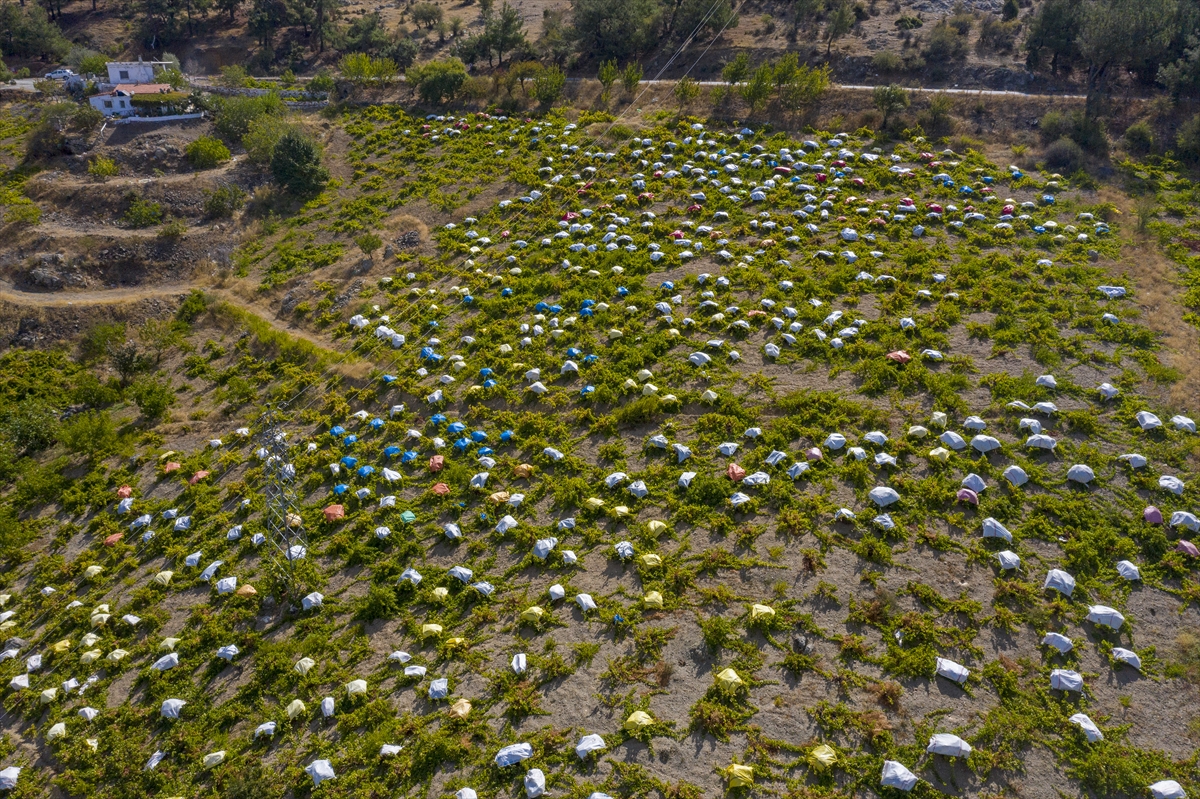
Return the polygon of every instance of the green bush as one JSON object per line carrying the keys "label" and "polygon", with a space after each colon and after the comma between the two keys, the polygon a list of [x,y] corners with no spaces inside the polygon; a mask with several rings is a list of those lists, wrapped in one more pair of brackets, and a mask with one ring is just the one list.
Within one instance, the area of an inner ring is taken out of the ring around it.
{"label": "green bush", "polygon": [[197,169],[209,169],[229,160],[231,153],[224,143],[214,137],[202,136],[188,144],[185,148],[185,155],[190,164]]}
{"label": "green bush", "polygon": [[193,289],[183,301],[176,313],[176,319],[187,324],[191,324],[203,313],[208,309],[208,298],[203,291]]}
{"label": "green bush", "polygon": [[160,223],[164,215],[162,207],[159,203],[146,200],[131,194],[128,198],[130,204],[122,218],[125,223],[136,228],[149,227]]}
{"label": "green bush", "polygon": [[28,453],[40,451],[52,445],[57,438],[58,424],[57,415],[52,407],[45,402],[32,398],[27,398],[8,410],[0,424],[4,439],[13,444],[19,452]]}
{"label": "green bush", "polygon": [[1142,120],[1128,127],[1123,136],[1124,145],[1127,151],[1135,155],[1146,155],[1154,149],[1154,132],[1147,120]]}
{"label": "green bush", "polygon": [[427,62],[409,69],[407,75],[408,81],[413,85],[423,101],[430,104],[440,104],[455,97],[467,79],[466,67],[457,57],[443,60]]}
{"label": "green bush", "polygon": [[317,144],[309,138],[295,131],[289,131],[280,140],[275,148],[271,163],[272,173],[278,183],[291,193],[302,196],[309,196],[320,192],[328,181],[330,175],[321,164],[321,155]]}
{"label": "green bush", "polygon": [[903,71],[905,64],[903,57],[899,54],[892,51],[884,50],[875,54],[872,58],[872,67],[878,71],[885,74],[897,73]]}
{"label": "green bush", "polygon": [[1176,142],[1179,157],[1192,162],[1200,161],[1200,114],[1197,114],[1181,126],[1177,133]]}
{"label": "green bush", "polygon": [[299,130],[296,126],[286,120],[276,116],[263,116],[254,120],[250,124],[246,134],[242,138],[242,143],[251,162],[257,165],[264,166],[269,165],[276,145],[287,132]]}
{"label": "green bush", "polygon": [[124,222],[134,228],[144,228],[160,224],[164,217],[164,211],[159,203],[147,200],[132,194],[129,198],[130,204],[123,217]]}
{"label": "green bush", "polygon": [[183,220],[176,218],[172,218],[165,223],[159,230],[156,235],[161,238],[177,238],[181,237],[187,233],[187,225]]}
{"label": "green bush", "polygon": [[169,383],[151,378],[147,378],[134,384],[131,388],[131,395],[142,414],[148,421],[155,422],[163,418],[169,408],[175,403],[176,397]]}
{"label": "green bush", "polygon": [[244,205],[246,194],[241,188],[234,184],[220,184],[217,189],[205,192],[205,212],[208,217],[215,218],[229,218]]}
{"label": "green bush", "polygon": [[308,90],[314,92],[329,92],[333,90],[335,86],[335,81],[326,71],[320,71],[310,80],[307,86]]}
{"label": "green bush", "polygon": [[76,414],[61,424],[59,431],[59,440],[69,451],[93,458],[111,453],[115,449],[117,442],[117,430],[109,414],[103,411],[95,410]]}
{"label": "green bush", "polygon": [[1046,148],[1043,156],[1045,164],[1050,169],[1061,172],[1072,173],[1083,167],[1086,156],[1082,149],[1076,142],[1069,138],[1063,137]]}
{"label": "green bush", "polygon": [[931,99],[929,107],[917,115],[917,122],[926,134],[936,138],[946,136],[953,132],[954,120],[950,112],[953,106],[953,100],[947,95],[939,93]]}
{"label": "green bush", "polygon": [[89,175],[100,180],[104,180],[118,174],[119,168],[114,160],[101,155],[97,155],[89,162],[88,169]]}
{"label": "green bush", "polygon": [[1065,137],[1071,139],[1085,151],[1100,155],[1107,153],[1108,143],[1103,124],[1099,119],[1088,119],[1082,109],[1077,109],[1070,112],[1050,111],[1039,121],[1039,132],[1044,143],[1051,143]]}
{"label": "green bush", "polygon": [[214,126],[219,134],[227,141],[241,142],[249,130],[252,122],[263,117],[283,117],[286,112],[286,106],[276,93],[256,97],[233,97],[221,99],[217,105]]}

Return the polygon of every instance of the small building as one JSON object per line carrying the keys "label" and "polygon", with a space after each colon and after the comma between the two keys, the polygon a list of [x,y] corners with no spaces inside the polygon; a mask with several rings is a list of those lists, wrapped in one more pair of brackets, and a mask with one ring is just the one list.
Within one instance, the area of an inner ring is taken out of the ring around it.
{"label": "small building", "polygon": [[106,62],[108,73],[108,83],[116,85],[121,84],[154,83],[156,69],[165,69],[173,66],[172,62],[160,61],[142,61],[139,57],[139,61],[127,62]]}
{"label": "small building", "polygon": [[136,96],[172,94],[172,87],[168,84],[146,83],[148,84],[119,84],[109,91],[94,95],[89,98],[90,104],[106,116],[119,116],[123,117],[138,115],[139,111],[138,105],[133,101]]}

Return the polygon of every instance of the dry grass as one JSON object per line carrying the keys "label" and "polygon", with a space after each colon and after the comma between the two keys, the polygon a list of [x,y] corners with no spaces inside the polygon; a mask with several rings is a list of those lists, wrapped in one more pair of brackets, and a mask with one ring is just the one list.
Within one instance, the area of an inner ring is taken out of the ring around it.
{"label": "dry grass", "polygon": [[1133,279],[1136,289],[1136,302],[1142,315],[1142,321],[1161,335],[1163,350],[1160,357],[1164,364],[1178,371],[1182,377],[1166,391],[1170,403],[1194,413],[1200,408],[1200,331],[1183,321],[1184,310],[1176,300],[1181,291],[1178,280],[1179,266],[1162,252],[1151,237],[1131,230],[1137,217],[1136,200],[1111,187],[1104,186],[1097,193],[1097,200],[1112,203],[1122,212],[1125,224],[1121,227],[1127,231],[1121,260],[1111,266],[1115,277],[1123,273]]}

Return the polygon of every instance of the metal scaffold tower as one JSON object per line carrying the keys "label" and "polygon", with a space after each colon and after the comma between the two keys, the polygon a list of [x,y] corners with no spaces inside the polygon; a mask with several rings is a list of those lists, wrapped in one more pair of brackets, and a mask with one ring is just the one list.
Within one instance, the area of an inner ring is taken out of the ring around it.
{"label": "metal scaffold tower", "polygon": [[264,492],[266,499],[264,518],[268,538],[274,550],[273,562],[279,582],[293,601],[298,592],[297,565],[307,554],[307,541],[294,490],[296,471],[289,454],[290,445],[283,427],[284,419],[281,408],[270,406],[259,419],[260,445],[264,455]]}

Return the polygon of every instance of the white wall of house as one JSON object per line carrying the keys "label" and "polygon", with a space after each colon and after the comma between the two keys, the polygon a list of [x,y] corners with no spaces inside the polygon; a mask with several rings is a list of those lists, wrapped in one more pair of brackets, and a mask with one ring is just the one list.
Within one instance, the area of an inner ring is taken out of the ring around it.
{"label": "white wall of house", "polygon": [[130,116],[136,113],[131,102],[131,98],[126,96],[102,95],[96,95],[89,98],[90,104],[106,116]]}
{"label": "white wall of house", "polygon": [[109,83],[116,84],[145,83],[155,83],[155,68],[168,66],[166,62],[107,62]]}

